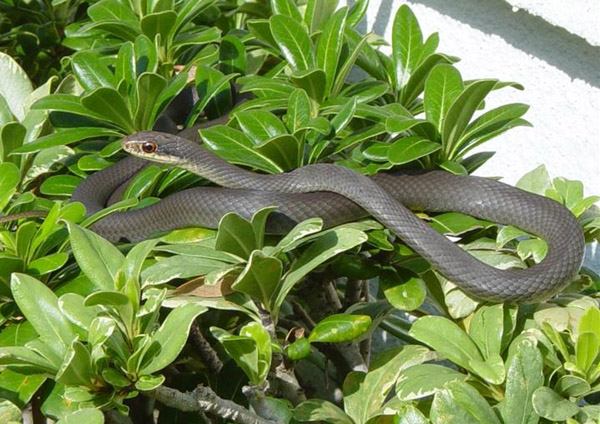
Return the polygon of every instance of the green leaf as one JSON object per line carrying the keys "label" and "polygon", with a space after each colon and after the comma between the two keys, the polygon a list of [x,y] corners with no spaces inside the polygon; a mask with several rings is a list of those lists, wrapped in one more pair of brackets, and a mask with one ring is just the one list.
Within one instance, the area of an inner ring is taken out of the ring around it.
{"label": "green leaf", "polygon": [[258,353],[258,377],[261,381],[265,380],[269,371],[271,366],[272,350],[272,342],[269,334],[262,324],[252,321],[245,325],[240,330],[240,336],[250,338],[255,341]]}
{"label": "green leaf", "polygon": [[287,134],[287,131],[284,125],[277,116],[270,112],[263,110],[252,110],[248,111],[239,112],[234,115],[240,127],[245,134],[252,139],[255,144],[259,144],[262,142],[283,134]]}
{"label": "green leaf", "polygon": [[551,389],[547,387],[539,387],[533,394],[532,400],[535,411],[542,417],[554,422],[559,421],[564,421],[573,416],[579,412],[579,408],[577,404],[563,398]]}
{"label": "green leaf", "polygon": [[444,388],[445,384],[456,381],[465,381],[469,376],[447,367],[433,364],[419,364],[409,368],[402,372],[396,382],[395,391],[397,396],[404,401],[419,399],[429,396]]}
{"label": "green leaf", "polygon": [[456,212],[449,212],[432,217],[432,221],[431,226],[438,231],[446,235],[458,236],[477,229],[488,228],[493,225],[490,222],[479,220],[468,215]]}
{"label": "green leaf", "polygon": [[221,39],[221,42],[219,52],[219,69],[225,74],[236,74],[245,75],[247,66],[246,55],[246,50],[244,44],[238,37],[227,35]]}
{"label": "green leaf", "polygon": [[310,272],[326,261],[338,254],[361,244],[366,241],[368,237],[364,232],[350,228],[340,227],[324,234],[316,239],[300,256],[292,265],[284,277],[283,283],[275,301],[274,306],[278,308],[283,302],[289,292],[294,286],[298,282]]}
{"label": "green leaf", "polygon": [[96,127],[78,127],[61,130],[56,132],[39,138],[33,142],[26,144],[21,147],[14,150],[13,153],[17,154],[21,154],[37,152],[52,147],[66,145],[92,138],[98,138],[110,136],[121,136],[123,134],[118,131],[106,128]]}
{"label": "green leaf", "polygon": [[520,180],[516,183],[516,187],[529,192],[541,195],[543,195],[547,189],[551,187],[551,183],[549,175],[545,166],[542,164],[519,179]]}
{"label": "green leaf", "polygon": [[519,242],[517,248],[517,252],[519,256],[523,261],[531,256],[537,264],[542,261],[546,255],[548,250],[548,247],[545,241],[540,239],[529,239]]}
{"label": "green leaf", "polygon": [[468,331],[471,338],[476,344],[485,359],[489,358],[500,353],[503,331],[504,312],[502,304],[487,306],[481,306],[473,316],[470,322]]}
{"label": "green leaf", "polygon": [[462,329],[453,322],[445,318],[436,316],[426,316],[420,318],[414,323],[409,332],[410,335],[421,342],[426,344],[431,347],[451,361],[460,366],[469,370],[472,369],[470,363],[473,360],[484,361],[476,345]]}
{"label": "green leaf", "polygon": [[157,388],[163,384],[165,380],[165,376],[161,375],[157,376],[151,376],[145,375],[141,376],[135,384],[136,389],[142,391],[148,391],[153,390]]}
{"label": "green leaf", "polygon": [[95,22],[106,20],[114,20],[123,21],[137,27],[139,21],[133,10],[118,0],[102,0],[92,5],[87,9],[88,16]]}
{"label": "green leaf", "polygon": [[[24,408],[27,403],[32,399],[35,394],[46,380],[45,376],[24,375],[8,369],[4,369],[0,374],[0,398],[8,400],[19,407]],[[2,412],[2,408],[0,405],[0,422],[4,422]]]}
{"label": "green leaf", "polygon": [[270,159],[285,171],[291,170],[301,165],[302,159],[302,154],[299,140],[295,136],[288,134],[283,134],[261,143],[261,144],[255,147],[257,151]]}
{"label": "green leaf", "polygon": [[271,0],[271,7],[275,15],[276,14],[280,14],[294,19],[295,21],[300,22],[302,21],[302,17],[298,9],[294,3],[290,0]]}
{"label": "green leaf", "polygon": [[163,12],[151,13],[142,17],[141,22],[140,21],[142,32],[151,40],[155,40],[156,35],[159,35],[164,44],[169,38],[169,36],[176,23],[177,17],[177,13],[171,9]]}
{"label": "green leaf", "polygon": [[[338,5],[338,0],[309,0],[307,4],[304,16],[304,20],[311,34],[321,29],[325,23],[334,19],[335,12]],[[341,25],[342,31],[345,25]]]}
{"label": "green leaf", "polygon": [[87,92],[101,88],[109,88],[116,89],[117,83],[114,76],[108,68],[107,66],[102,63],[97,55],[89,51],[81,51],[72,56],[71,65],[78,82]]}
{"label": "green leaf", "polygon": [[13,58],[4,52],[0,52],[0,68],[2,71],[2,77],[0,81],[0,98],[1,96],[10,109],[10,111],[19,121],[23,121],[27,113],[26,106],[26,102],[33,90],[33,86],[24,70],[18,64]]}
{"label": "green leaf", "polygon": [[[344,33],[346,21],[347,8],[342,8],[334,13],[329,19],[319,39],[317,47],[317,66],[325,72],[326,80],[326,84],[324,88],[324,93],[330,93],[334,83],[340,58],[341,51],[344,40]],[[313,0],[313,4],[318,2]],[[338,3],[336,1],[328,3]]]}
{"label": "green leaf", "polygon": [[318,342],[339,343],[350,341],[357,338],[366,332],[369,328],[371,324],[371,317],[364,315],[334,314],[320,321],[311,332],[308,340],[312,343]]}
{"label": "green leaf", "polygon": [[309,96],[311,98],[318,103],[322,102],[325,96],[326,76],[322,69],[310,69],[308,70],[299,70],[295,71],[291,74],[290,78],[296,86],[304,90]]}
{"label": "green leaf", "polygon": [[501,356],[496,353],[483,361],[475,360],[471,360],[469,364],[472,371],[484,380],[489,383],[498,385],[503,383],[505,378],[505,370],[504,363]]}
{"label": "green leaf", "polygon": [[480,116],[467,127],[463,136],[459,144],[463,144],[483,136],[485,134],[505,125],[509,122],[521,117],[526,113],[529,108],[529,105],[516,103],[514,104],[506,104],[488,111]]}
{"label": "green leaf", "polygon": [[300,128],[310,122],[312,115],[310,100],[305,90],[300,89],[295,89],[289,96],[289,103],[286,118],[286,122],[290,132],[295,133]]}
{"label": "green leaf", "polygon": [[229,127],[220,125],[200,130],[201,136],[209,149],[228,161],[232,163],[250,166],[271,173],[278,173],[283,170],[271,160],[258,152],[253,147],[253,143],[244,133]]}
{"label": "green leaf", "polygon": [[303,337],[296,340],[285,348],[285,353],[288,358],[294,361],[306,358],[310,353],[310,344],[307,338]]}
{"label": "green leaf", "polygon": [[216,250],[224,251],[245,259],[249,258],[252,251],[258,248],[254,230],[250,222],[235,213],[229,213],[222,217],[219,223],[219,227],[215,244]]}
{"label": "green leaf", "polygon": [[93,111],[83,106],[81,102],[81,98],[78,96],[69,94],[55,93],[44,97],[36,101],[32,106],[32,110],[51,110],[80,115],[87,118],[91,118],[102,121],[106,119],[104,115]]}
{"label": "green leaf", "polygon": [[75,293],[68,293],[61,296],[58,301],[59,308],[63,314],[71,323],[84,330],[89,331],[92,322],[100,311],[99,308],[85,306],[85,298]]}
{"label": "green leaf", "polygon": [[36,331],[40,336],[40,340],[44,343],[56,354],[60,357],[64,356],[68,346],[70,346],[76,336],[74,331],[67,319],[61,313],[58,306],[58,299],[54,293],[45,285],[36,279],[24,274],[14,273],[11,280],[11,288],[14,298],[22,313],[31,323]]}
{"label": "green leaf", "polygon": [[12,163],[0,163],[0,210],[3,210],[10,200],[14,194],[19,183],[20,179],[20,172],[18,167]]}
{"label": "green leaf", "polygon": [[[388,349],[378,354],[370,364],[369,371],[361,381],[352,381],[357,378],[350,373],[343,385],[345,412],[357,423],[366,423],[371,418],[377,415],[380,409],[399,376],[411,367],[436,358],[435,354],[423,346],[410,345],[406,346]],[[352,387],[358,382],[358,387]]]}
{"label": "green leaf", "polygon": [[256,384],[263,383],[259,377],[258,353],[257,342],[252,338],[244,336],[236,336],[228,332],[217,327],[210,327],[210,332],[223,346],[228,355],[233,359],[249,378],[251,383]]}
{"label": "green leaf", "polygon": [[302,422],[323,421],[330,423],[343,424],[355,424],[355,422],[342,410],[335,405],[328,401],[320,399],[312,399],[303,402],[296,407],[294,411],[294,419]]}
{"label": "green leaf", "polygon": [[198,315],[207,311],[206,307],[196,304],[191,303],[178,307],[171,311],[161,326],[152,337],[152,342],[160,344],[161,350],[155,358],[139,372],[143,375],[148,375],[161,370],[173,362],[177,357],[183,348],[187,339],[191,325]]}
{"label": "green leaf", "polygon": [[441,133],[445,117],[451,105],[463,89],[463,82],[460,74],[456,68],[448,64],[440,64],[435,66],[429,75],[425,83],[424,106],[427,119],[434,124],[438,132]]}
{"label": "green leaf", "polygon": [[452,382],[447,384],[445,388],[436,394],[433,402],[430,416],[433,424],[459,423],[464,424],[501,424],[493,410],[475,388],[463,382]]}
{"label": "green leaf", "polygon": [[392,268],[385,268],[379,275],[379,280],[380,288],[383,292],[386,298],[394,308],[405,311],[409,311],[417,309],[425,300],[427,293],[425,283],[414,273],[406,269],[396,270]]}
{"label": "green leaf", "polygon": [[234,290],[242,292],[262,303],[263,307],[270,311],[271,305],[271,298],[276,294],[276,290],[280,283],[283,266],[280,260],[274,257],[266,256],[258,249],[252,252],[245,268],[232,286]]}
{"label": "green leaf", "polygon": [[124,256],[117,248],[95,233],[79,226],[68,222],[67,225],[69,230],[71,245],[74,257],[82,270],[97,288],[101,290],[114,290],[117,275],[123,264]]}
{"label": "green leaf", "polygon": [[421,30],[417,20],[410,8],[406,5],[402,5],[398,10],[394,19],[392,30],[392,58],[394,63],[396,86],[397,91],[405,86],[417,65],[417,60],[420,56],[423,43],[423,39]]}
{"label": "green leaf", "polygon": [[104,119],[130,133],[134,133],[136,129],[134,125],[130,110],[125,100],[117,90],[106,87],[100,87],[81,98],[81,104],[90,110],[104,117]]}
{"label": "green leaf", "polygon": [[500,411],[504,420],[506,423],[527,424],[532,424],[537,423],[538,417],[536,413],[533,409],[532,400],[532,396],[536,389],[542,386],[544,382],[544,378],[542,370],[542,357],[536,346],[531,342],[527,340],[523,340],[517,345],[515,354],[510,357],[507,362],[507,369],[505,398]]}
{"label": "green leaf", "polygon": [[158,103],[160,95],[167,85],[167,81],[161,76],[157,74],[149,73],[145,72],[138,77],[137,82],[137,88],[136,93],[138,97],[137,102],[137,108],[134,115],[135,127],[140,130],[150,130],[153,126],[155,117],[153,114],[156,103]]}
{"label": "green leaf", "polygon": [[23,418],[22,415],[21,408],[20,408],[10,401],[3,398],[0,402],[0,421],[7,424],[15,424],[22,423]]}
{"label": "green leaf", "polygon": [[460,141],[474,113],[482,101],[493,88],[497,81],[495,80],[480,80],[472,83],[464,89],[464,91],[458,95],[448,110],[442,126],[442,144],[446,153],[450,154],[460,147]]}
{"label": "green leaf", "polygon": [[90,408],[86,408],[69,413],[61,418],[56,424],[78,424],[84,422],[87,424],[102,424],[105,422],[103,413],[99,409]]}
{"label": "green leaf", "polygon": [[578,336],[575,348],[576,356],[576,363],[579,369],[586,373],[594,363],[600,351],[600,342],[595,332],[587,331],[583,332],[580,332]]}
{"label": "green leaf", "polygon": [[63,252],[58,252],[36,259],[29,263],[27,268],[27,272],[36,275],[44,275],[49,273],[55,271],[63,266],[67,262],[69,255]]}
{"label": "green leaf", "polygon": [[388,151],[388,158],[390,162],[396,165],[408,163],[442,149],[438,143],[430,141],[419,136],[409,136],[395,141],[390,147]]}
{"label": "green leaf", "polygon": [[272,34],[274,38],[281,50],[283,55],[290,64],[294,70],[308,70],[315,66],[312,43],[306,29],[296,20],[288,16],[282,15],[274,15],[269,20]]}
{"label": "green leaf", "polygon": [[78,340],[74,340],[66,353],[64,361],[56,375],[56,381],[65,385],[78,386],[92,386],[92,361],[90,353],[87,348]]}
{"label": "green leaf", "polygon": [[190,256],[173,256],[161,260],[150,266],[142,272],[141,277],[144,286],[163,284],[177,278],[186,278],[195,277],[224,269],[230,266],[230,264],[216,260],[208,259],[201,259]]}

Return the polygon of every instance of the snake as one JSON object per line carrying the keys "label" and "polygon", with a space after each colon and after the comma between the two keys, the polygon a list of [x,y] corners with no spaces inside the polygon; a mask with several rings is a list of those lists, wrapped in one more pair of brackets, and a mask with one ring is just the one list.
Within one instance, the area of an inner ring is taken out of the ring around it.
{"label": "snake", "polygon": [[[435,270],[469,294],[479,299],[493,302],[530,303],[546,299],[560,292],[578,274],[583,258],[585,241],[576,217],[564,206],[555,200],[521,190],[501,182],[481,177],[456,175],[438,170],[410,174],[382,173],[368,177],[346,167],[327,163],[307,165],[285,173],[275,174],[261,174],[233,165],[181,134],[177,135],[154,131],[142,131],[122,139],[122,148],[131,155],[112,166],[90,176],[79,185],[71,199],[82,202],[90,214],[103,209],[117,190],[143,168],[154,162],[176,166],[205,178],[219,186],[189,188],[169,196],[147,207],[111,214],[95,223],[91,229],[111,240],[142,240],[157,232],[192,226],[217,228],[221,218],[230,211],[248,218],[263,207],[276,206],[277,210],[269,216],[267,232],[284,233],[303,220],[313,217],[321,217],[326,228],[370,216],[394,233],[409,247],[428,261]],[[416,216],[412,210],[421,210],[435,213],[453,211],[492,221],[502,225],[513,225],[545,240],[548,252],[542,261],[525,269],[499,269],[482,262]]]}

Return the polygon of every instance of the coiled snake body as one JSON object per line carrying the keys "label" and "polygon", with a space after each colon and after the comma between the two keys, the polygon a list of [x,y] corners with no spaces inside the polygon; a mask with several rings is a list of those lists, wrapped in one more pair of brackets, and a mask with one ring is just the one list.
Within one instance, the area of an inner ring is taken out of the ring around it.
{"label": "coiled snake body", "polygon": [[[405,243],[431,263],[433,267],[464,290],[482,299],[507,302],[531,302],[541,300],[559,292],[577,274],[583,258],[584,242],[580,227],[574,216],[563,206],[551,199],[522,191],[499,182],[472,176],[456,176],[439,170],[417,175],[393,175],[383,174],[368,178],[346,168],[328,164],[308,165],[285,174],[265,175],[250,172],[230,164],[193,142],[180,136],[148,131],[126,137],[121,144],[125,150],[144,159],[131,157],[89,177],[78,187],[72,199],[84,203],[90,214],[103,209],[114,191],[148,163],[145,159],[171,164],[197,174],[225,188],[205,187],[184,190],[143,209],[114,213],[96,223],[92,229],[112,240],[124,238],[134,241],[146,238],[153,233],[188,226],[216,227],[221,217],[230,210],[247,217],[262,207],[279,206],[269,223],[271,232],[288,231],[294,223],[319,215],[327,227],[371,215],[399,236]],[[503,224],[512,224],[547,241],[548,249],[545,259],[535,266],[520,270],[500,270],[480,262],[415,216],[408,208],[437,212],[456,211]]]}

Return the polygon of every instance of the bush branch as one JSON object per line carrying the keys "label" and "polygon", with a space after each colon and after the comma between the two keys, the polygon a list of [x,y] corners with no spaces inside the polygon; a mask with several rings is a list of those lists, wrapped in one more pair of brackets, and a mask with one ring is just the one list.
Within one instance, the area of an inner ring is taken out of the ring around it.
{"label": "bush branch", "polygon": [[194,391],[185,393],[165,386],[161,386],[151,391],[145,392],[145,394],[159,401],[165,405],[186,412],[205,412],[219,417],[225,420],[240,424],[279,424],[274,421],[267,420],[259,416],[242,406],[231,401],[220,398],[211,388],[203,386],[198,386]]}

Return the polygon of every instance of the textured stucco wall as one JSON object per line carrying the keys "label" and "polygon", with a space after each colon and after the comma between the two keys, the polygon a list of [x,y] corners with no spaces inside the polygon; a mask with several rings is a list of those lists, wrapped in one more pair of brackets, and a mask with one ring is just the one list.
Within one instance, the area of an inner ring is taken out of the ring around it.
{"label": "textured stucco wall", "polygon": [[[410,0],[371,0],[367,16],[358,26],[362,33],[372,31],[390,41],[393,17],[401,4],[407,3],[416,15],[426,36],[433,32],[440,32],[440,51],[460,57],[461,61],[456,65],[465,79],[492,77],[507,81],[516,81],[525,85],[525,92],[508,88],[492,93],[487,108],[506,103],[519,102],[530,104],[531,108],[525,116],[535,127],[513,129],[483,146],[482,150],[495,150],[497,154],[478,171],[479,175],[504,177],[505,182],[514,183],[525,173],[542,163],[546,165],[551,175],[583,181],[587,195],[600,195],[600,52],[598,32],[600,5],[599,0],[581,0],[566,2],[562,0]],[[600,249],[596,249],[596,253],[588,256],[600,269]],[[347,0],[350,5],[356,0]]]}

